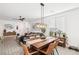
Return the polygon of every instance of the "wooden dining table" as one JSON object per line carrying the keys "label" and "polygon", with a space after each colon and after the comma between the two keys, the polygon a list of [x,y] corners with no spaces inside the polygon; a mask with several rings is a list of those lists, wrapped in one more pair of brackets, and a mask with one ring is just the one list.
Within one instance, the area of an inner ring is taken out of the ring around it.
{"label": "wooden dining table", "polygon": [[47,38],[45,39],[37,39],[31,40],[27,40],[26,43],[27,48],[33,50],[38,51],[38,55],[40,51],[40,49],[48,47],[50,43],[52,43],[57,39],[55,38],[49,38],[51,39]]}
{"label": "wooden dining table", "polygon": [[30,40],[26,41],[26,45],[29,46],[34,44],[35,43],[45,41],[41,39],[33,39],[35,40]]}
{"label": "wooden dining table", "polygon": [[41,49],[45,46],[55,41],[57,39],[54,38],[52,39],[46,39],[42,41],[34,43],[35,44],[32,44],[30,45],[36,49]]}

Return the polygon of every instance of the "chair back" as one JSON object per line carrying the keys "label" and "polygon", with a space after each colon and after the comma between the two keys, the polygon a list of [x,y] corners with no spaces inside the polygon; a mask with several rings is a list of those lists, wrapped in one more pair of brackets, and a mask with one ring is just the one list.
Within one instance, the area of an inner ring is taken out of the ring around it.
{"label": "chair back", "polygon": [[28,49],[26,45],[22,44],[21,45],[23,49],[24,55],[29,55],[30,54]]}
{"label": "chair back", "polygon": [[59,42],[57,41],[55,41],[55,47],[53,48],[56,48],[57,47]]}
{"label": "chair back", "polygon": [[31,40],[35,39],[35,36],[34,35],[30,35],[29,39]]}
{"label": "chair back", "polygon": [[40,39],[40,35],[36,35],[36,39]]}
{"label": "chair back", "polygon": [[53,42],[55,43],[50,43],[46,52],[49,56],[52,52],[54,52],[54,48],[56,48],[57,44],[57,42]]}

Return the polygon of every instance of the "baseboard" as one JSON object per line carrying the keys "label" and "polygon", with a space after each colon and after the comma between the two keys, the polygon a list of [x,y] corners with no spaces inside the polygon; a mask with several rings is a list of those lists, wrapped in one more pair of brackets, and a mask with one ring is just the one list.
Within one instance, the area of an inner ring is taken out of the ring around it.
{"label": "baseboard", "polygon": [[74,46],[69,46],[68,48],[79,52],[79,48]]}

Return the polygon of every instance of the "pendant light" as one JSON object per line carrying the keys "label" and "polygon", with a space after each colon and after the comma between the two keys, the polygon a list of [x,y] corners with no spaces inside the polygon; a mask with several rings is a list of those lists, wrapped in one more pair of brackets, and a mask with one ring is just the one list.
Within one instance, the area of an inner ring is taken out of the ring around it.
{"label": "pendant light", "polygon": [[44,4],[42,3],[40,3],[41,7],[41,23],[36,23],[35,26],[36,28],[43,29],[47,27],[47,26],[44,22]]}

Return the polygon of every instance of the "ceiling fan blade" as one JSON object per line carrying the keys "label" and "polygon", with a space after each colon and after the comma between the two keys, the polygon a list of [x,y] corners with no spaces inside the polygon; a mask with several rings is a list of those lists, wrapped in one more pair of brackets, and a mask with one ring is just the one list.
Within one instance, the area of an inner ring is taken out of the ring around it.
{"label": "ceiling fan blade", "polygon": [[26,18],[21,18],[24,20]]}
{"label": "ceiling fan blade", "polygon": [[10,18],[16,20],[21,20],[22,21],[26,18],[22,18],[22,16],[19,16],[19,18]]}

